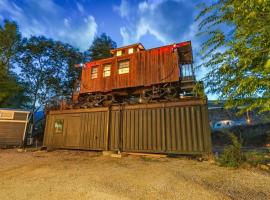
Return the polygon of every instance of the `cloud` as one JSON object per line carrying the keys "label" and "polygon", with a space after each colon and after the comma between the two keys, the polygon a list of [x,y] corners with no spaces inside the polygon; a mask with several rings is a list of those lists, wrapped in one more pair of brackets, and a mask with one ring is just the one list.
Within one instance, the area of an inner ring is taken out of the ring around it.
{"label": "cloud", "polygon": [[64,19],[64,23],[65,27],[70,27],[70,23],[69,19],[65,18]]}
{"label": "cloud", "polygon": [[[41,35],[58,40],[69,43],[74,46],[81,50],[85,50],[89,47],[95,36],[97,32],[98,27],[96,22],[94,16],[88,14],[77,16],[71,18],[70,11],[66,10],[58,5],[52,0],[28,0],[23,2],[17,1],[4,0],[0,0],[0,14],[3,18],[7,18],[15,21],[18,23],[20,30],[25,37],[29,37],[32,35]],[[83,8],[81,4],[76,3],[77,7],[80,12],[83,12]]]}
{"label": "cloud", "polygon": [[118,12],[121,17],[128,17],[130,13],[131,10],[130,7],[131,6],[127,0],[121,0],[121,2],[119,6],[114,6],[113,9],[114,11]]}
{"label": "cloud", "polygon": [[139,3],[136,7],[136,16],[134,16],[134,13],[131,14],[120,12],[124,7],[126,1],[122,0],[120,5],[118,8],[118,12],[120,16],[126,19],[125,25],[120,28],[120,33],[123,40],[123,44],[127,44],[137,42],[144,36],[148,34],[152,35],[163,44],[186,40],[190,40],[190,37],[194,37],[194,31],[195,27],[193,26],[194,16],[194,5],[193,1],[175,0],[166,0],[144,1]]}
{"label": "cloud", "polygon": [[80,13],[84,13],[84,9],[83,5],[77,2],[76,4],[77,8]]}
{"label": "cloud", "polygon": [[9,1],[5,0],[0,0],[0,12],[5,11],[9,13],[13,16],[16,17],[20,17],[22,14],[22,9],[19,7],[13,2],[10,3]]}
{"label": "cloud", "polygon": [[[70,28],[69,33],[69,37],[66,39],[68,39],[78,46],[81,47],[82,50],[86,50],[90,45],[94,38],[97,33],[97,28],[98,26],[93,16],[90,15],[85,18],[84,18],[83,22],[80,26],[72,28]],[[77,30],[76,30],[73,28],[77,28]],[[75,21],[74,23],[76,23]]]}

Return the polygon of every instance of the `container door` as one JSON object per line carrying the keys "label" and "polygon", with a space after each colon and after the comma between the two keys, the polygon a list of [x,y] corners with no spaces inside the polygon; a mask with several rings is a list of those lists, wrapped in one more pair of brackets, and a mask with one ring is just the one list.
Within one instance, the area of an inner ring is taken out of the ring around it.
{"label": "container door", "polygon": [[78,115],[74,115],[76,116],[71,116],[67,118],[67,122],[66,137],[65,145],[66,147],[70,147],[76,149],[80,148],[79,147],[80,139],[80,131],[81,123],[80,116]]}

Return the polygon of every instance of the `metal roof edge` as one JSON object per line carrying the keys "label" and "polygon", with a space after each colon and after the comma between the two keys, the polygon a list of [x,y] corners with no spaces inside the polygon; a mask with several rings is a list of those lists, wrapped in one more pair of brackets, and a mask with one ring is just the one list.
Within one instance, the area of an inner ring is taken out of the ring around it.
{"label": "metal roof edge", "polygon": [[11,111],[25,113],[31,113],[31,111],[19,109],[9,108],[0,108],[0,111],[3,111],[1,110],[6,111]]}

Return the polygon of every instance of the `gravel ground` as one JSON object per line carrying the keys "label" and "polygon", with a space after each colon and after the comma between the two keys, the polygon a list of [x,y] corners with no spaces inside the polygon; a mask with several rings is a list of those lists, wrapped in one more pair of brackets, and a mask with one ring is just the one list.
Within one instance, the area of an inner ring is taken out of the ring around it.
{"label": "gravel ground", "polygon": [[40,199],[38,200],[48,199],[52,200],[57,199],[171,199],[262,199],[270,199],[270,174],[265,172],[241,169],[235,170],[219,167],[207,162],[200,162],[191,160],[176,158],[147,158],[136,156],[128,156],[120,158],[115,158],[103,156],[99,153],[83,151],[59,151],[47,152],[43,151],[31,152],[18,152],[15,150],[0,150],[0,200],[13,199],[19,200],[22,199]]}

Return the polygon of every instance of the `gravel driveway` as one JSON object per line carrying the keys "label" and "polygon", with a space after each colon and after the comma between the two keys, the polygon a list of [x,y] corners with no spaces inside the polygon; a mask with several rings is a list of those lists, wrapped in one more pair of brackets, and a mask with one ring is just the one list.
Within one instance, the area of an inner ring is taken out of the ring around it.
{"label": "gravel driveway", "polygon": [[265,172],[241,169],[235,170],[219,167],[207,162],[201,162],[177,158],[147,158],[135,156],[128,156],[120,158],[115,158],[104,156],[97,152],[77,151],[58,151],[48,152],[44,151],[30,152],[18,152],[15,150],[0,150],[0,200],[13,199],[19,200],[22,199],[36,199],[40,200],[47,199],[145,199],[250,199],[270,199],[270,174]]}

